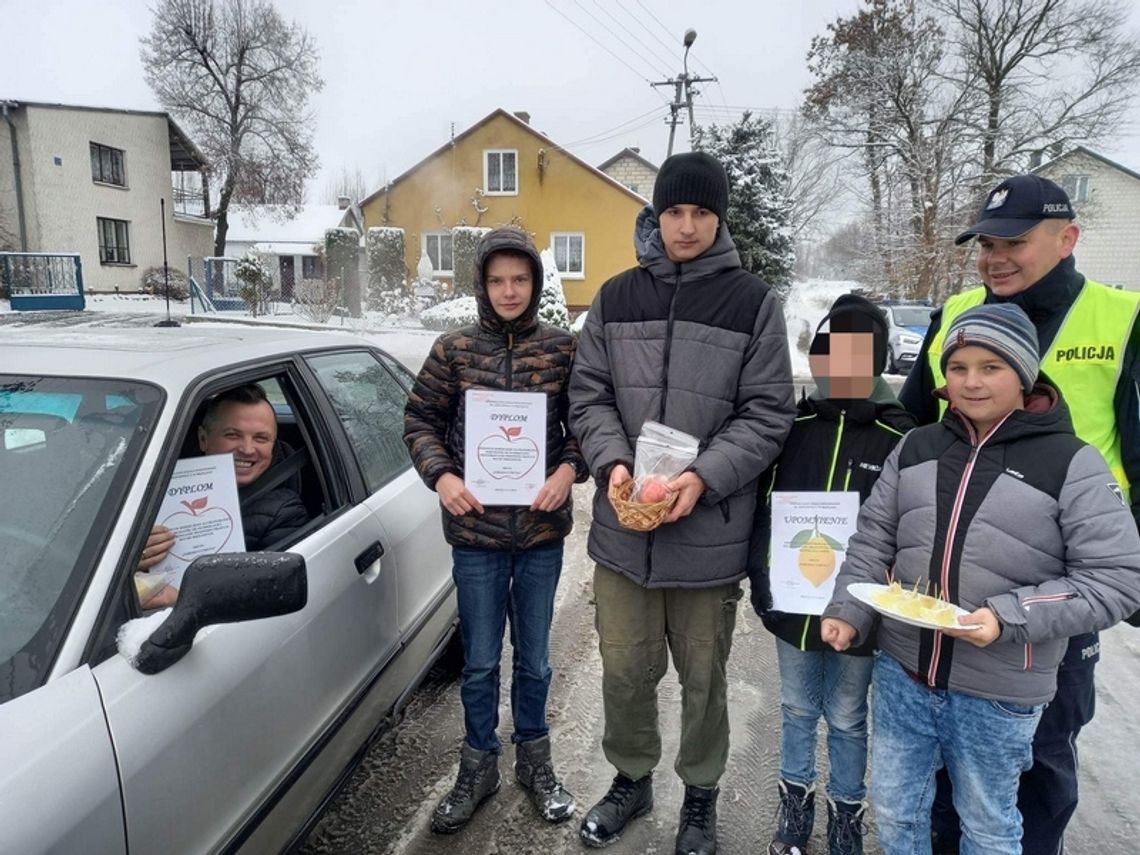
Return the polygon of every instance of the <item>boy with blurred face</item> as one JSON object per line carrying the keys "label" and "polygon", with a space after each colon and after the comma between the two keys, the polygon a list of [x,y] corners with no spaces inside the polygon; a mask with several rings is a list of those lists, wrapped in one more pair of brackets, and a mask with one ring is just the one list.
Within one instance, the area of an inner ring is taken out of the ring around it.
{"label": "boy with blurred face", "polygon": [[[937,421],[946,404],[932,395],[948,379],[939,366],[946,330],[963,311],[981,304],[1013,304],[1026,312],[1037,334],[1041,370],[1055,383],[1067,401],[1077,436],[1099,449],[1131,505],[1133,517],[1140,522],[1140,489],[1130,489],[1140,477],[1140,327],[1135,323],[1140,296],[1089,280],[1077,270],[1073,254],[1080,235],[1072,204],[1061,186],[1031,173],[1005,179],[987,194],[974,226],[957,237],[958,245],[977,238],[977,269],[983,285],[952,296],[933,316],[921,351],[899,398],[923,425]],[[1052,854],[1062,849],[1064,830],[1077,805],[1076,739],[1082,727],[1092,719],[1095,704],[1094,669],[1099,657],[1099,637],[1092,633],[1072,638],[1059,673],[1057,694],[1044,712],[1034,743],[1034,765],[1022,776],[1019,803],[1025,818],[1024,851]],[[960,824],[950,803],[948,778],[941,776],[934,814],[935,852],[956,852]]]}
{"label": "boy with blurred face", "polygon": [[915,422],[880,376],[886,366],[888,327],[883,311],[859,295],[841,295],[819,325],[809,348],[809,362],[817,390],[799,402],[795,422],[777,462],[761,477],[748,566],[754,608],[776,640],[782,715],[778,813],[768,855],[793,855],[806,849],[815,820],[817,727],[820,717],[828,723],[829,776],[826,791],[828,855],[861,855],[865,813],[867,740],[867,692],[872,669],[873,636],[845,654],[834,651],[821,639],[819,615],[778,611],[774,608],[770,565],[772,494],[784,492],[842,491],[858,493],[860,502],[867,500],[892,449]]}

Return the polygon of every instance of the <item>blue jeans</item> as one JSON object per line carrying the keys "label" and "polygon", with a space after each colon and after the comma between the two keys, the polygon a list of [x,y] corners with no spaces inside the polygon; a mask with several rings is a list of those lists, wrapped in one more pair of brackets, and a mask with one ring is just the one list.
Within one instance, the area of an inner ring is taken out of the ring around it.
{"label": "blue jeans", "polygon": [[781,778],[808,787],[816,782],[816,746],[818,722],[822,715],[827,720],[830,775],[827,790],[831,799],[859,803],[866,797],[865,775],[867,756],[867,696],[874,659],[869,656],[850,656],[831,651],[803,651],[781,639],[776,639],[780,675],[782,719]]}
{"label": "blue jeans", "polygon": [[509,618],[513,652],[511,696],[514,729],[511,740],[517,744],[547,735],[546,706],[552,672],[549,662],[549,635],[553,614],[554,598],[562,567],[563,542],[518,552],[453,547],[453,577],[456,582],[461,635],[465,659],[461,696],[464,708],[466,742],[480,751],[502,751],[496,730],[499,722],[500,664],[505,624]]}
{"label": "blue jeans", "polygon": [[955,806],[962,820],[961,855],[1021,855],[1022,819],[1017,807],[1018,778],[1032,764],[1032,741],[1043,707],[999,702],[951,691],[927,688],[908,675],[897,661],[885,653],[876,657],[873,678],[873,768],[871,792],[882,848],[887,855],[927,855],[931,852],[930,815],[934,797],[934,773],[945,764],[953,784]]}

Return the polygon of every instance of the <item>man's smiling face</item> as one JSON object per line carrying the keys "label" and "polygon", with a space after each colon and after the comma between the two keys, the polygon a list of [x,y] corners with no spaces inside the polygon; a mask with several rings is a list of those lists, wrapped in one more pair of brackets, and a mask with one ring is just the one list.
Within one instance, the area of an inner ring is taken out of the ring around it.
{"label": "man's smiling face", "polygon": [[271,404],[262,401],[252,404],[228,402],[220,406],[208,426],[204,425],[198,428],[199,449],[205,454],[224,454],[229,453],[233,455],[237,483],[239,487],[254,483],[270,466],[277,433],[276,419]]}

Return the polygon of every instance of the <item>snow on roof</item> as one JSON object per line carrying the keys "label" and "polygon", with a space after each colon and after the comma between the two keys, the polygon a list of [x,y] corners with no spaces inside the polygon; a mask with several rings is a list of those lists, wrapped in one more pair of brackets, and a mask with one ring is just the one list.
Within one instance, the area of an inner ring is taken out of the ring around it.
{"label": "snow on roof", "polygon": [[320,243],[324,241],[326,229],[340,227],[349,211],[339,209],[337,205],[312,205],[290,206],[262,205],[231,205],[229,209],[229,228],[226,236],[227,242],[272,243]]}

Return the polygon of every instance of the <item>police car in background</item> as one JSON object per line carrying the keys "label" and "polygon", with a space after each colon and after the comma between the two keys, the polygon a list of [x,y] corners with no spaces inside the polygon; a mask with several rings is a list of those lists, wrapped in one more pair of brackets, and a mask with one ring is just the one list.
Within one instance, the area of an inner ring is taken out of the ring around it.
{"label": "police car in background", "polygon": [[908,372],[913,367],[930,323],[930,314],[934,308],[928,304],[912,302],[883,302],[879,306],[886,315],[888,323],[888,373],[896,374]]}

